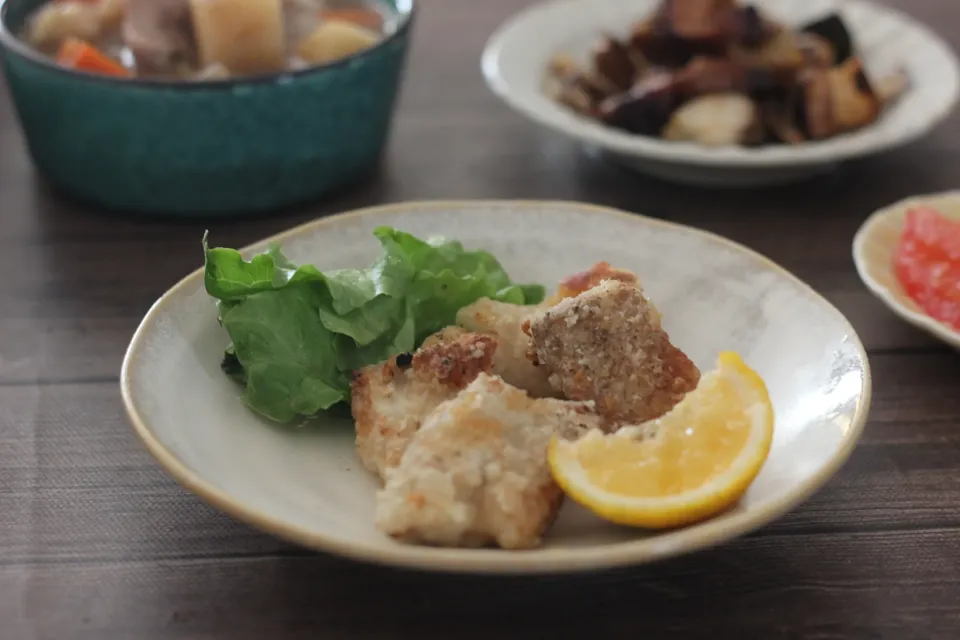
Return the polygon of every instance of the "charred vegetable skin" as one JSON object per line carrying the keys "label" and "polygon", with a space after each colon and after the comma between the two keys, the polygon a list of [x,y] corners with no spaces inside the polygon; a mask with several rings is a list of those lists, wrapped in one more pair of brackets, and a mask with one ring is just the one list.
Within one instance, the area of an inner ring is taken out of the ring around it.
{"label": "charred vegetable skin", "polygon": [[636,23],[624,41],[604,33],[591,51],[590,64],[583,68],[567,57],[558,57],[549,68],[558,101],[582,115],[634,134],[717,145],[796,144],[811,140],[821,140],[869,125],[878,118],[884,106],[905,90],[908,81],[902,72],[871,82],[858,58],[850,31],[837,13],[793,30],[773,21],[752,5],[739,6],[734,0],[664,0],[654,14]]}

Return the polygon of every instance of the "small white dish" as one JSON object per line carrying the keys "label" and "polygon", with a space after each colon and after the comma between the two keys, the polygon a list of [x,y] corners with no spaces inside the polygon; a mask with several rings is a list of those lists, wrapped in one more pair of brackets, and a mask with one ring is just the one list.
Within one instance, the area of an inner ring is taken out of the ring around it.
{"label": "small white dish", "polygon": [[853,240],[853,259],[860,278],[869,289],[896,314],[908,322],[960,350],[960,332],[928,315],[923,310],[904,290],[894,272],[894,257],[904,225],[907,212],[916,206],[930,206],[950,219],[960,219],[960,190],[943,193],[911,197],[876,211],[860,227]]}
{"label": "small white dish", "polygon": [[482,69],[489,87],[513,109],[544,126],[604,152],[629,167],[671,181],[717,187],[740,187],[791,182],[827,171],[842,161],[899,147],[924,136],[952,111],[960,94],[960,64],[950,46],[932,30],[901,12],[863,0],[757,0],[753,3],[774,18],[789,25],[800,25],[839,10],[853,33],[869,74],[884,73],[903,67],[910,76],[911,87],[885,110],[879,121],[860,130],[823,141],[792,146],[780,145],[755,148],[733,147],[709,148],[691,143],[669,142],[619,131],[579,115],[554,101],[543,89],[548,62],[557,53],[568,53],[583,62],[602,31],[625,38],[632,24],[653,12],[661,0],[553,0],[528,7],[511,18],[489,40],[482,57]]}
{"label": "small white dish", "polygon": [[671,337],[704,370],[713,368],[719,350],[734,349],[766,379],[777,417],[773,447],[762,471],[737,507],[714,519],[684,529],[652,533],[610,525],[567,500],[542,549],[512,552],[494,549],[446,549],[403,544],[380,533],[372,524],[378,480],[357,461],[351,421],[323,418],[310,428],[294,429],[270,424],[248,411],[239,399],[240,389],[220,371],[219,362],[228,338],[218,325],[215,305],[204,289],[202,269],[186,277],[153,305],[134,336],[122,365],[122,397],[131,424],[152,454],[171,475],[211,504],[247,523],[302,545],[367,561],[432,570],[497,573],[563,572],[644,563],[715,545],[764,525],[806,499],[835,473],[855,446],[867,417],[871,390],[867,358],[858,337],[843,315],[801,281],[760,255],[721,237],[667,222],[585,204],[546,202],[474,202],[399,203],[317,220],[246,248],[247,257],[278,241],[292,261],[313,263],[322,269],[366,266],[379,252],[371,230],[380,225],[394,226],[421,236],[444,235],[493,252],[516,280],[552,284],[601,260],[635,271],[661,312]]}

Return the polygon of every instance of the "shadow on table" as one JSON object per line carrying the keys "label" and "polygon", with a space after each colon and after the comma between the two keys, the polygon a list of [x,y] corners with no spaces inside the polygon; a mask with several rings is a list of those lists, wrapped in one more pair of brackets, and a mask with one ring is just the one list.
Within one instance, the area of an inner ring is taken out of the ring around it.
{"label": "shadow on table", "polygon": [[840,616],[829,597],[819,597],[818,612],[806,611],[813,598],[793,599],[793,590],[817,590],[799,558],[790,558],[788,546],[772,541],[744,539],[722,548],[654,565],[577,575],[502,578],[421,574],[355,564],[320,556],[281,560],[280,570],[252,586],[252,600],[273,601],[279,607],[268,615],[271,626],[261,631],[343,628],[354,638],[382,633],[402,637],[495,637],[503,634],[527,637],[567,635],[582,637],[641,637],[655,639],[667,637],[690,638],[715,638],[720,627],[736,628],[748,638],[772,638],[770,630],[789,627],[802,615],[812,623]]}

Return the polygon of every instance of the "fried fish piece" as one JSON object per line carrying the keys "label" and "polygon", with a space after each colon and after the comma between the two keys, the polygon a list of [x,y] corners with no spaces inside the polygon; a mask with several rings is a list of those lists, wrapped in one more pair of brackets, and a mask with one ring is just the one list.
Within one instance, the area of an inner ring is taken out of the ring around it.
{"label": "fried fish piece", "polygon": [[614,428],[628,424],[638,424],[663,415],[699,383],[700,373],[695,364],[679,349],[672,344],[662,327],[660,314],[638,285],[615,280],[605,280],[595,287],[562,302],[532,318],[523,328],[533,338],[531,356],[540,365],[548,370],[550,383],[570,400],[595,401],[597,411]]}
{"label": "fried fish piece", "polygon": [[448,334],[446,340],[435,339],[429,346],[423,346],[415,354],[400,354],[380,364],[369,366],[355,373],[352,383],[351,405],[355,424],[357,453],[364,465],[384,479],[388,470],[397,465],[410,440],[420,427],[422,420],[442,402],[454,397],[482,372],[490,371],[497,346],[496,338],[470,333]]}
{"label": "fried fish piece", "polygon": [[556,516],[564,495],[550,474],[546,451],[554,433],[573,438],[600,426],[600,419],[592,411],[591,403],[535,398],[495,377],[482,372],[465,390],[436,408],[425,420],[404,453],[399,465],[389,474],[385,487],[377,494],[376,526],[386,533],[407,541],[446,546],[476,547],[494,544],[507,549],[530,548],[536,546]]}
{"label": "fried fish piece", "polygon": [[457,323],[466,330],[496,336],[499,345],[494,358],[493,373],[500,376],[508,383],[526,391],[534,397],[559,397],[561,393],[549,383],[548,373],[544,368],[536,366],[527,356],[531,346],[530,338],[522,329],[522,325],[533,315],[556,304],[565,298],[572,297],[595,286],[604,280],[614,279],[633,284],[637,282],[637,278],[632,272],[612,267],[608,262],[599,262],[587,270],[572,275],[559,282],[558,291],[539,305],[516,305],[483,298],[459,311],[457,315]]}

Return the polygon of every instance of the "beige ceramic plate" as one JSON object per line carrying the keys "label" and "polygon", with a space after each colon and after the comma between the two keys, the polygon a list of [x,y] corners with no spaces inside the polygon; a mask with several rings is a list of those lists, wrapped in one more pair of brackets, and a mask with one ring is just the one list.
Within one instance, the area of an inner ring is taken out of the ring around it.
{"label": "beige ceramic plate", "polygon": [[201,270],[182,280],[154,305],[135,334],[124,361],[121,384],[126,409],[134,429],[161,464],[184,485],[220,509],[259,528],[303,545],[372,562],[435,570],[517,573],[572,571],[648,562],[714,545],[764,525],[806,499],[836,471],[851,452],[866,420],[870,396],[869,364],[856,333],[838,311],[799,280],[761,256],[717,236],[665,222],[588,205],[544,202],[435,202],[378,207],[315,221],[249,247],[247,256],[278,240],[294,262],[313,262],[323,269],[366,266],[379,251],[371,230],[387,224],[421,235],[440,234],[461,239],[468,247],[492,250],[516,280],[550,283],[601,260],[637,271],[660,310],[673,341],[686,350],[701,368],[710,368],[720,350],[735,349],[767,380],[778,420],[773,448],[765,467],[739,506],[721,517],[687,529],[651,534],[607,524],[568,501],[541,549],[527,551],[439,549],[402,544],[380,534],[372,524],[377,480],[356,461],[350,421],[333,421],[296,431],[268,424],[249,412],[239,401],[238,388],[219,371],[219,359],[228,339],[216,322],[216,309],[204,290]]}
{"label": "beige ceramic plate", "polygon": [[942,340],[953,347],[960,348],[960,332],[928,315],[906,294],[895,275],[893,265],[893,258],[903,227],[906,214],[908,210],[919,205],[929,205],[951,219],[960,219],[960,191],[915,197],[898,202],[872,214],[861,227],[855,237],[853,247],[854,262],[861,278],[868,288],[895,313],[908,322]]}

